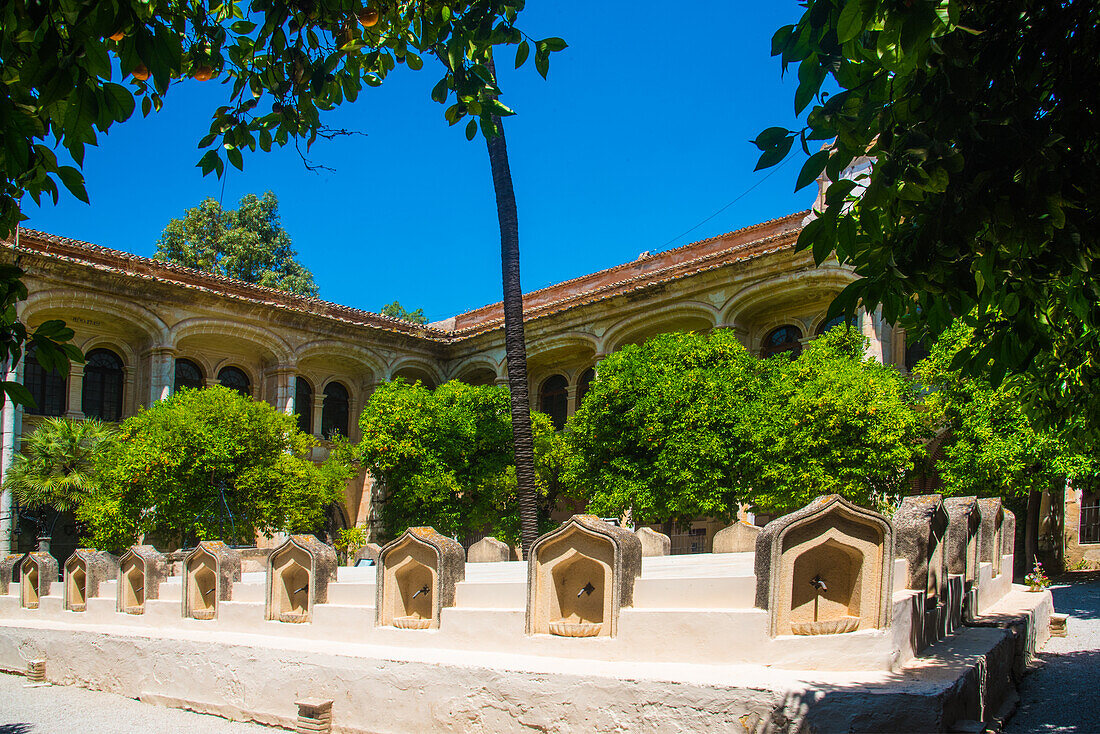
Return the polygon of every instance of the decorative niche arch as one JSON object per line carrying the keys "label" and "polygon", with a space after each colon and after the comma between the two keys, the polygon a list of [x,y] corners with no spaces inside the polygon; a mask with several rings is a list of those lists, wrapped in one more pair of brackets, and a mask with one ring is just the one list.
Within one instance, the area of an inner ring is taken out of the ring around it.
{"label": "decorative niche arch", "polygon": [[773,636],[835,634],[861,630],[886,628],[889,624],[894,552],[893,528],[886,518],[833,494],[819,497],[802,509],[774,520],[765,527],[756,541],[756,606],[769,612],[769,633]]}
{"label": "decorative niche arch", "polygon": [[982,498],[977,500],[981,513],[981,524],[979,544],[979,562],[989,562],[992,567],[992,576],[996,579],[1002,572],[1002,558],[1004,554],[1005,536],[1004,528],[1005,524],[1005,513],[1000,498]]}
{"label": "decorative niche arch", "polygon": [[41,597],[49,595],[52,584],[58,577],[58,565],[56,560],[49,552],[30,552],[23,560],[21,566],[20,589],[20,605],[26,609],[39,609]]}
{"label": "decorative niche arch", "polygon": [[574,515],[561,527],[538,538],[529,551],[526,626],[526,634],[550,634],[567,637],[612,637],[616,635],[620,608],[632,606],[635,579],[641,574],[642,545],[636,534],[589,515]]}
{"label": "decorative niche arch", "polygon": [[430,527],[414,527],[406,530],[400,537],[383,547],[379,553],[376,587],[376,621],[379,626],[392,626],[402,629],[438,629],[443,608],[454,606],[455,600],[456,584],[465,579],[465,554],[460,543],[439,533]]}
{"label": "decorative niche arch", "polygon": [[99,588],[104,581],[116,579],[119,562],[111,553],[85,548],[76,550],[65,563],[64,576],[64,606],[66,610],[74,612],[86,612],[87,599],[98,596]]}
{"label": "decorative niche arch", "polygon": [[182,617],[200,620],[211,620],[217,617],[219,602],[231,600],[233,583],[241,579],[241,555],[222,541],[202,541],[184,557],[182,567],[183,573],[182,588]]}
{"label": "decorative niche arch", "polygon": [[119,559],[117,598],[117,611],[137,615],[144,614],[147,600],[159,598],[159,588],[167,573],[166,557],[150,545],[131,546]]}
{"label": "decorative niche arch", "polygon": [[980,535],[982,523],[982,514],[976,496],[946,498],[944,503],[949,519],[946,552],[949,573],[962,576],[964,583],[968,585],[974,583],[978,576]]}
{"label": "decorative niche arch", "polygon": [[896,557],[906,559],[908,568],[907,588],[926,592],[926,607],[936,607],[946,603],[948,588],[948,570],[946,550],[946,539],[949,517],[944,505],[942,494],[906,496],[892,518],[896,534]]}
{"label": "decorative niche arch", "polygon": [[327,585],[337,579],[337,559],[334,549],[311,535],[292,535],[270,554],[267,563],[265,619],[293,623],[311,622],[314,605],[327,602]]}

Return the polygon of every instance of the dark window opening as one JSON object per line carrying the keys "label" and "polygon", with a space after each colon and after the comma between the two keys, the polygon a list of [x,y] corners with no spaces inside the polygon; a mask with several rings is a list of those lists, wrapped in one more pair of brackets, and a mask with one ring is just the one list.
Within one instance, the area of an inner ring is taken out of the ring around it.
{"label": "dark window opening", "polygon": [[24,368],[24,385],[31,395],[36,405],[25,407],[26,413],[47,416],[61,416],[65,412],[66,406],[67,379],[55,369],[47,373],[37,359],[35,346],[31,346],[25,353]]}
{"label": "dark window opening", "polygon": [[555,375],[545,380],[540,391],[540,410],[549,415],[556,429],[560,430],[564,428],[568,414],[568,383],[565,377],[560,375]]}
{"label": "dark window opening", "polygon": [[324,397],[322,409],[322,437],[330,438],[337,434],[348,437],[349,433],[348,429],[350,409],[349,393],[343,385],[337,382],[331,382],[324,388]]}
{"label": "dark window opening", "polygon": [[922,339],[911,343],[907,343],[905,351],[905,364],[906,370],[911,372],[920,361],[930,356],[930,351],[926,345],[925,341]]}
{"label": "dark window opening", "polygon": [[854,328],[856,325],[855,319],[848,318],[843,315],[840,315],[821,323],[817,328],[816,335],[821,336],[834,328],[846,324],[850,328]]}
{"label": "dark window opening", "polygon": [[295,378],[295,409],[299,430],[307,434],[312,433],[312,423],[313,393],[310,384],[303,378],[299,376]]}
{"label": "dark window opening", "polygon": [[803,351],[801,342],[802,334],[798,327],[787,325],[772,330],[764,339],[762,347],[762,356],[766,358],[784,352],[791,352],[796,357]]}
{"label": "dark window opening", "polygon": [[575,409],[579,409],[582,404],[584,398],[592,384],[596,376],[594,368],[588,368],[581,376],[578,383],[577,393],[575,403]]}
{"label": "dark window opening", "polygon": [[245,373],[237,367],[224,367],[218,374],[218,379],[220,384],[233,390],[246,397],[251,397],[250,381]]}
{"label": "dark window opening", "polygon": [[121,419],[124,378],[123,362],[119,356],[110,350],[101,348],[90,351],[86,356],[82,390],[82,410],[86,417],[100,419],[106,421],[117,421]]}
{"label": "dark window opening", "polygon": [[204,385],[202,372],[199,366],[195,363],[186,359],[177,359],[175,363],[174,391],[178,391],[182,388],[201,389]]}

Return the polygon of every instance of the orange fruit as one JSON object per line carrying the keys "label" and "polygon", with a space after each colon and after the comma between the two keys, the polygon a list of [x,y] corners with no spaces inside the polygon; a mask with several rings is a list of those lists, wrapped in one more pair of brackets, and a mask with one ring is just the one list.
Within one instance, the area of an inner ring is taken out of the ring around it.
{"label": "orange fruit", "polygon": [[379,20],[379,14],[377,10],[372,8],[362,8],[357,15],[358,22],[363,26],[368,28],[377,24]]}
{"label": "orange fruit", "polygon": [[110,39],[117,42],[122,40],[125,36],[125,32],[123,30],[119,30],[109,36]]}
{"label": "orange fruit", "polygon": [[142,81],[147,80],[150,76],[150,72],[144,64],[139,64],[131,71],[133,78]]}
{"label": "orange fruit", "polygon": [[211,67],[203,65],[195,68],[192,75],[195,80],[202,81],[210,80],[213,76],[213,70]]}

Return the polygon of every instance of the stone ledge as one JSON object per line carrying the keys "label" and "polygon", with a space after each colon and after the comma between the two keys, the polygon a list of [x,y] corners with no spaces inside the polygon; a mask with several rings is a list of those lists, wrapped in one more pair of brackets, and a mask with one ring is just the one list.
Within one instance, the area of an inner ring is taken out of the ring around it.
{"label": "stone ledge", "polygon": [[995,609],[989,627],[968,627],[895,673],[780,671],[762,666],[677,663],[615,663],[428,649],[389,648],[211,633],[159,634],[157,629],[77,628],[55,623],[8,620],[0,623],[0,668],[21,669],[26,654],[47,658],[50,682],[82,686],[237,719],[286,726],[296,718],[295,701],[309,696],[336,700],[335,732],[385,731],[470,732],[542,728],[548,731],[624,731],[745,730],[761,732],[800,731],[945,731],[959,720],[990,720],[1013,694],[1019,654],[1044,638],[1051,610],[1049,594],[1014,593]]}

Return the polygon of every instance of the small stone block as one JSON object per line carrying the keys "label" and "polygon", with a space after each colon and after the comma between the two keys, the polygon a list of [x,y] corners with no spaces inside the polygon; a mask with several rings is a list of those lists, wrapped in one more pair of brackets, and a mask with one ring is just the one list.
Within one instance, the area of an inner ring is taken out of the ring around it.
{"label": "small stone block", "polygon": [[506,544],[493,537],[486,537],[470,546],[467,552],[467,562],[474,563],[510,561],[512,549]]}
{"label": "small stone block", "polygon": [[762,528],[739,521],[715,534],[712,545],[712,553],[728,553],[755,552],[757,539],[761,532]]}
{"label": "small stone block", "polygon": [[1065,614],[1053,613],[1050,617],[1050,630],[1051,636],[1058,637],[1066,637],[1068,634],[1068,623],[1069,615]]}
{"label": "small stone block", "polygon": [[647,527],[640,527],[634,532],[641,542],[643,557],[653,557],[666,556],[670,555],[671,547],[671,541],[669,536]]}

